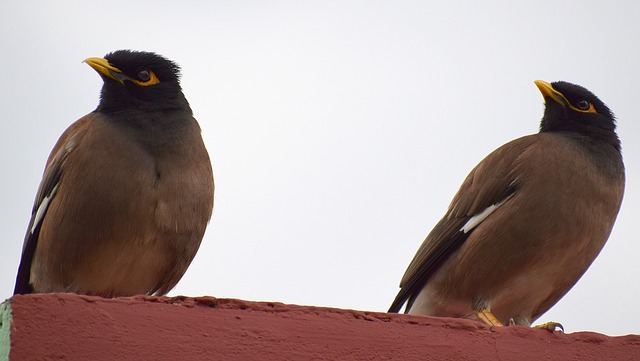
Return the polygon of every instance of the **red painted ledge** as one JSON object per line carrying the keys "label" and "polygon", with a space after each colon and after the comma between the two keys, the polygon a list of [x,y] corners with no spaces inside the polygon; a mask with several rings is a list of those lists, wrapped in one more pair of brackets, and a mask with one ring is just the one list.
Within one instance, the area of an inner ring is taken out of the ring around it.
{"label": "red painted ledge", "polygon": [[567,334],[517,326],[499,328],[486,326],[474,321],[458,319],[426,317],[282,304],[273,302],[255,302],[207,297],[136,297],[109,299],[71,294],[38,294],[13,297],[5,303],[0,320],[0,359],[8,353],[11,360],[320,360],[640,360],[640,335],[612,337],[590,332]]}

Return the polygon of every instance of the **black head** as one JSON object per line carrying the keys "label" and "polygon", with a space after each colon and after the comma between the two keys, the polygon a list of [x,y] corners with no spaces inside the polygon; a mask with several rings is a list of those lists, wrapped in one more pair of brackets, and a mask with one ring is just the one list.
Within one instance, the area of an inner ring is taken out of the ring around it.
{"label": "black head", "polygon": [[89,58],[84,61],[97,71],[104,80],[100,103],[96,111],[103,112],[111,112],[135,108],[143,110],[189,109],[189,105],[183,94],[179,83],[180,77],[180,69],[177,64],[155,53],[129,50],[119,50],[108,54],[103,58]]}
{"label": "black head", "polygon": [[615,146],[619,151],[620,143],[615,131],[616,123],[614,115],[606,105],[592,93],[584,87],[564,81],[554,82],[550,84],[539,80],[535,82],[545,99],[545,110],[540,127],[540,132],[571,132],[585,135],[595,141],[603,141]]}

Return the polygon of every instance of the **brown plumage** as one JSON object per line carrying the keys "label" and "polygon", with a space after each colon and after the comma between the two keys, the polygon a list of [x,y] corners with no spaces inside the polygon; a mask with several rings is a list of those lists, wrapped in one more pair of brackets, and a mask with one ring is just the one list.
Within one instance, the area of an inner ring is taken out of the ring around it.
{"label": "brown plumage", "polygon": [[118,51],[107,55],[104,59],[92,58],[85,61],[103,76],[104,84],[98,109],[73,123],[63,134],[50,154],[37,195],[25,241],[14,293],[73,292],[111,297],[141,294],[164,295],[177,284],[197,252],[212,211],[214,187],[211,164],[196,121],[179,85],[179,68],[172,62],[154,53],[127,51]]}
{"label": "brown plumage", "polygon": [[528,326],[557,302],[579,279],[602,249],[611,231],[622,200],[624,189],[624,169],[613,115],[599,99],[582,87],[564,82],[548,83],[536,81],[547,102],[540,133],[523,137],[508,143],[491,153],[472,170],[455,196],[445,215],[423,242],[401,281],[401,289],[389,311],[397,313],[406,301],[406,313],[478,319],[490,324],[499,324],[485,319],[482,314],[492,314],[503,324],[513,323]]}

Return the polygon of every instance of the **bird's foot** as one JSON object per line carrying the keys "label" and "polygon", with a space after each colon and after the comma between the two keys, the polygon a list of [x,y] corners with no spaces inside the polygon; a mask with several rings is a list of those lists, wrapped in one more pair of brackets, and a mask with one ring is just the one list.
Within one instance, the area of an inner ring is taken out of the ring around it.
{"label": "bird's foot", "polygon": [[547,322],[542,324],[534,326],[532,327],[537,328],[545,329],[552,332],[553,332],[559,329],[560,331],[564,332],[564,328],[563,328],[562,324],[561,324],[557,322]]}
{"label": "bird's foot", "polygon": [[488,309],[484,308],[481,309],[483,310],[477,311],[475,313],[479,320],[490,326],[504,326]]}

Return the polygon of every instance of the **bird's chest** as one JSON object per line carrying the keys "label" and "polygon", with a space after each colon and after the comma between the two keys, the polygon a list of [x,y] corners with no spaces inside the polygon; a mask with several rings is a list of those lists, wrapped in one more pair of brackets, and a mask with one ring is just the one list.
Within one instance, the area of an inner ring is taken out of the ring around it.
{"label": "bird's chest", "polygon": [[[95,150],[93,158],[79,159],[80,166],[73,169],[84,169],[86,174],[68,175],[80,179],[77,191],[87,195],[81,199],[88,203],[78,209],[84,209],[84,217],[90,218],[94,214],[100,214],[103,219],[95,219],[96,223],[103,224],[110,229],[135,230],[141,233],[155,232],[159,229],[171,230],[176,233],[188,227],[192,221],[188,219],[189,214],[195,212],[205,197],[198,181],[204,172],[186,143],[179,136],[154,137],[161,140],[153,142],[147,141],[146,136],[135,137],[127,133],[128,137],[112,137],[113,142],[98,142],[88,145]],[[113,217],[112,221],[104,217]]]}
{"label": "bird's chest", "polygon": [[523,264],[569,264],[581,274],[601,250],[608,237],[616,217],[621,200],[623,181],[610,176],[597,167],[589,157],[568,153],[572,156],[561,156],[550,154],[540,157],[527,172],[521,172],[522,178],[518,180],[521,187],[512,200],[515,211],[509,218],[505,218],[503,222],[512,222],[518,226],[513,228],[513,237],[505,237],[508,241],[518,244],[514,259]]}

